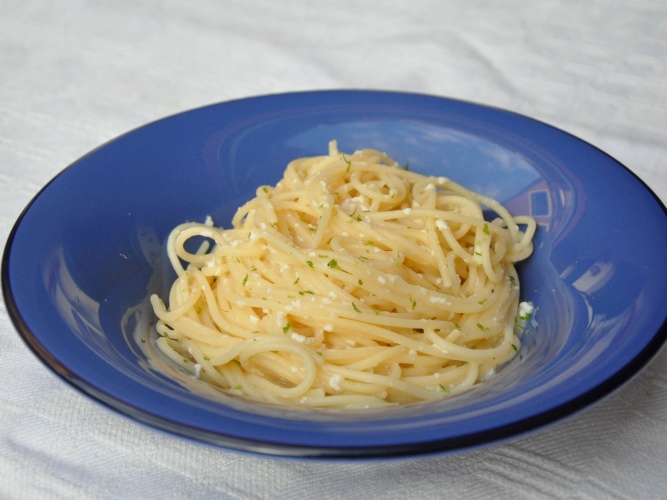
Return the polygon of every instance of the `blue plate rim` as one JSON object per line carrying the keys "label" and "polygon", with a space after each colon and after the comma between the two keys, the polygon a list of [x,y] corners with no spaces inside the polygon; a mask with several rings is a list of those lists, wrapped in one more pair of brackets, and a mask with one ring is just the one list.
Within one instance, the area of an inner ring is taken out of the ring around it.
{"label": "blue plate rim", "polygon": [[282,96],[355,93],[398,94],[446,100],[510,114],[541,125],[576,139],[589,148],[594,149],[606,156],[632,176],[660,207],[667,220],[667,208],[653,190],[634,172],[600,148],[564,130],[532,117],[502,108],[474,102],[435,95],[396,91],[376,90],[335,89],[331,90],[300,91],[252,96],[214,103],[171,114],[136,127],[99,145],[75,160],[59,172],[36,193],[21,212],[10,232],[3,252],[1,268],[2,293],[12,323],[24,342],[44,365],[84,395],[124,416],[154,428],[197,441],[234,450],[294,458],[341,459],[383,459],[430,455],[475,448],[513,439],[575,415],[581,410],[611,395],[638,375],[661,351],[667,342],[667,318],[639,353],[610,377],[590,390],[559,406],[503,426],[454,437],[397,445],[376,445],[364,447],[308,446],[273,443],[266,439],[256,440],[232,436],[184,425],[127,405],[72,373],[39,342],[37,335],[28,328],[13,295],[9,278],[9,258],[15,235],[28,211],[41,194],[66,171],[80,161],[108,144],[152,124],[206,108],[237,102]]}

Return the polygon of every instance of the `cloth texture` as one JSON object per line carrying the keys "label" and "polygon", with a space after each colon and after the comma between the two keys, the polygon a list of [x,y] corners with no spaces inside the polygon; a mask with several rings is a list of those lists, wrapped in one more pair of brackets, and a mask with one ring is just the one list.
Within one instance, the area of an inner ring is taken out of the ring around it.
{"label": "cloth texture", "polygon": [[[70,0],[61,2],[0,0],[0,240],[5,242],[15,221],[34,195],[66,166],[102,143],[143,124],[191,108],[242,97],[301,90],[349,88],[396,90],[447,96],[515,111],[552,124],[597,146],[634,171],[664,202],[667,198],[667,3],[661,0],[517,1],[288,0],[222,1],[125,0],[111,1]],[[667,489],[667,350],[663,350],[639,376],[602,402],[562,422],[522,438],[465,453],[414,460],[357,463],[296,461],[241,454],[187,441],[138,424],[87,399],[51,373],[24,344],[12,326],[5,304],[0,302],[0,498],[348,498],[666,498]]]}

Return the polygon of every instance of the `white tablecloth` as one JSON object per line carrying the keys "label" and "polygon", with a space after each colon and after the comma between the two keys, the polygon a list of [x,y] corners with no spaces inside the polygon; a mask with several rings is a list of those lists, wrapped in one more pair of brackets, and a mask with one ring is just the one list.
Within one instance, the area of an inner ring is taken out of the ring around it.
{"label": "white tablecloth", "polygon": [[[254,95],[307,89],[366,88],[411,91],[454,97],[502,107],[538,118],[583,138],[617,158],[645,181],[663,201],[667,198],[667,3],[662,0],[517,1],[403,1],[399,0],[174,2],[156,0],[100,2],[85,0],[61,2],[0,0],[0,240],[5,241],[17,216],[38,190],[64,167],[99,144],[148,121],[205,104]],[[243,455],[189,442],[143,427],[88,400],[56,377],[36,359],[15,333],[3,303],[0,307],[0,498],[116,498],[120,497],[325,498],[515,498],[519,497],[667,498],[667,350],[627,386],[595,407],[545,430],[511,442],[463,454],[410,461],[363,463],[308,463]]]}

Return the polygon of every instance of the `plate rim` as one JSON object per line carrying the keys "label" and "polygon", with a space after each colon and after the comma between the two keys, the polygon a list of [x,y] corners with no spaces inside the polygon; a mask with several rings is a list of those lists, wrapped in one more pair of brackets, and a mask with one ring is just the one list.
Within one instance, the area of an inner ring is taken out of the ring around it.
{"label": "plate rim", "polygon": [[650,186],[633,171],[600,148],[564,130],[526,115],[498,107],[443,96],[399,91],[338,89],[288,92],[245,97],[205,105],[171,114],[138,126],[103,143],[73,161],[54,176],[32,197],[13,224],[3,251],[1,269],[2,293],[10,319],[23,341],[43,364],[62,379],[89,398],[136,422],[193,440],[233,450],[294,458],[355,459],[401,458],[409,456],[441,454],[495,444],[532,432],[577,414],[582,410],[611,395],[632,380],[656,358],[667,343],[667,316],[642,350],[625,365],[597,386],[559,406],[505,425],[454,437],[397,445],[375,445],[364,447],[310,446],[284,444],[225,435],[170,421],[130,405],[123,410],[126,403],[74,375],[39,342],[39,335],[28,328],[13,294],[9,275],[10,255],[16,234],[30,209],[44,191],[69,169],[90,155],[111,143],[151,125],[185,114],[196,113],[203,109],[273,97],[327,94],[342,95],[346,93],[391,95],[396,94],[462,103],[474,107],[511,114],[521,119],[536,123],[580,141],[582,146],[595,149],[632,176],[646,194],[652,198],[662,210],[667,223],[667,208]]}

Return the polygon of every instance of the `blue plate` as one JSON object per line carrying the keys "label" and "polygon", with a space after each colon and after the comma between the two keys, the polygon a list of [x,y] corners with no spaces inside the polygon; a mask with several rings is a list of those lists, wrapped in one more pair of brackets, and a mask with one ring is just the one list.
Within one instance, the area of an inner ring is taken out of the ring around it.
{"label": "blue plate", "polygon": [[[16,223],[6,246],[2,264],[2,286],[7,307],[21,337],[47,366],[83,393],[136,420],[185,437],[233,449],[284,456],[354,458],[389,457],[446,453],[502,441],[549,425],[605,397],[637,374],[665,343],[667,311],[667,217],[665,207],[637,177],[605,153],[558,129],[511,112],[432,96],[372,91],[325,91],[266,96],[208,106],[150,123],[99,147],[64,170],[33,199]],[[445,401],[380,411],[350,412],[314,412],[280,409],[236,399],[207,399],[148,369],[131,333],[151,316],[143,301],[150,292],[164,293],[165,270],[162,245],[170,230],[180,222],[211,217],[226,225],[239,205],[252,196],[257,185],[277,182],[287,162],[297,157],[326,154],[328,141],[336,138],[341,152],[370,147],[382,150],[419,172],[446,176],[504,202],[514,213],[534,215],[539,224],[533,256],[519,267],[523,298],[540,308],[518,356],[497,375],[472,391]]]}

